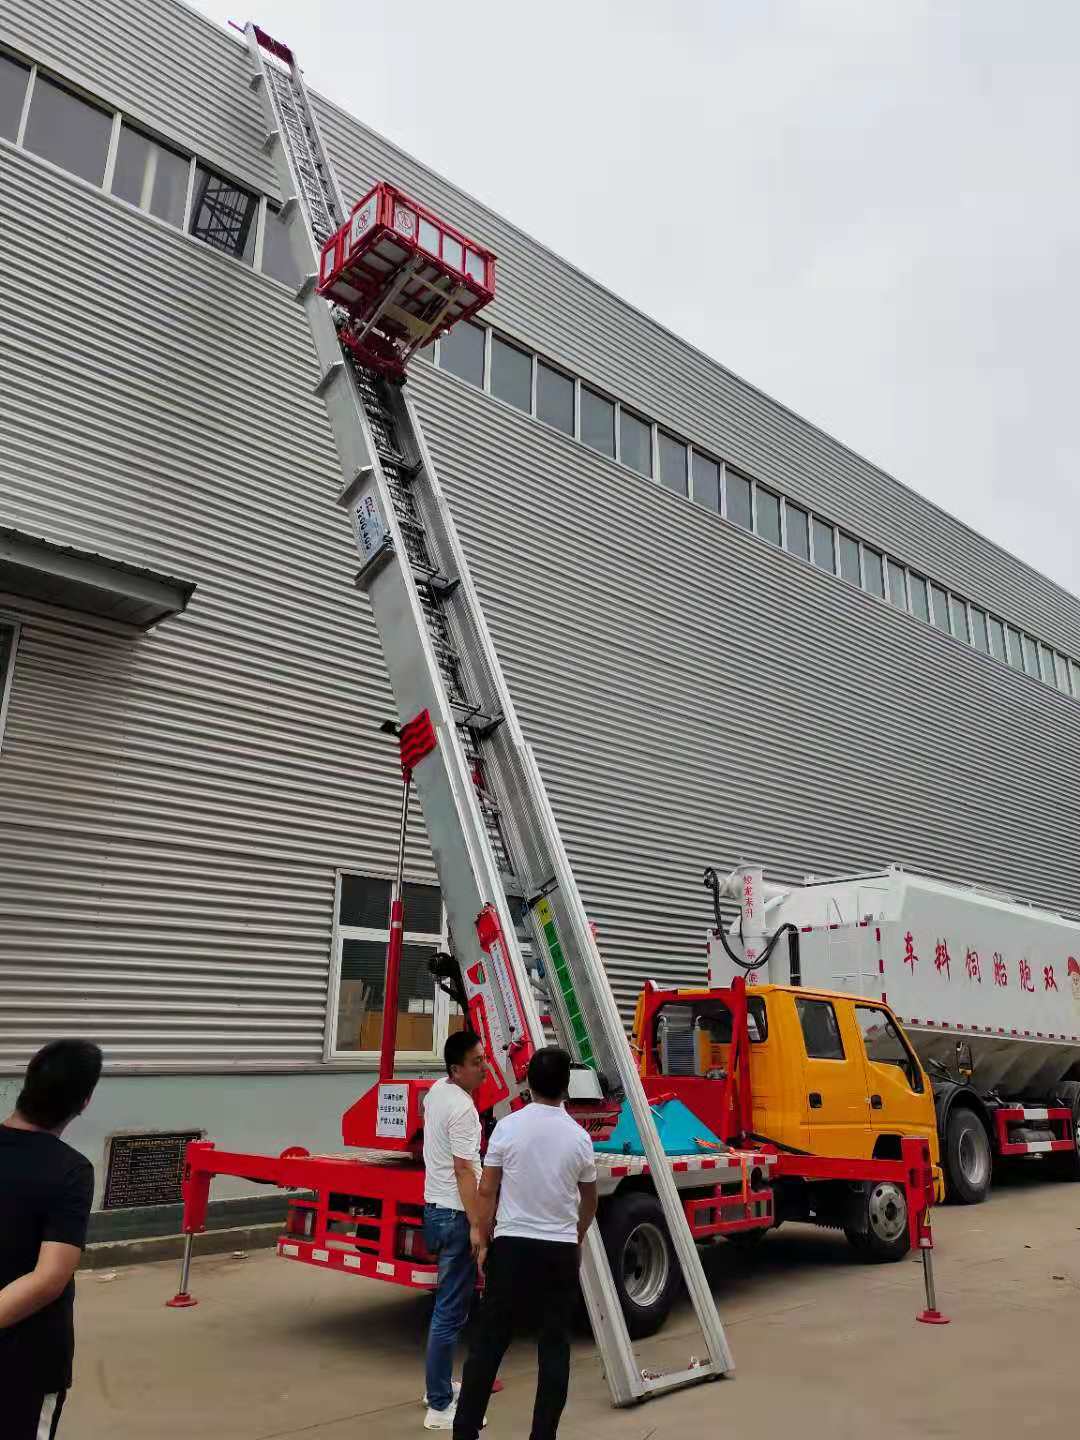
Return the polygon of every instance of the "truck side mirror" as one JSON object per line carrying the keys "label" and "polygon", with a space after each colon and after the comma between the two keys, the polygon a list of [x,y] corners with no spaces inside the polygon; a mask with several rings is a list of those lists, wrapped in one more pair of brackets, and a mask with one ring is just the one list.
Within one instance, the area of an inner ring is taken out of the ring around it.
{"label": "truck side mirror", "polygon": [[955,1049],[956,1057],[956,1067],[959,1074],[965,1082],[970,1081],[974,1068],[971,1047],[969,1041],[957,1041]]}

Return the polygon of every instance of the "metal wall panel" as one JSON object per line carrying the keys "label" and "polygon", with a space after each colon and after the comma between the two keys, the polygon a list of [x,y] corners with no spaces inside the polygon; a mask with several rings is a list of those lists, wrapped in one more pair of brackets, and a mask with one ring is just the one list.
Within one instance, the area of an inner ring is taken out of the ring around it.
{"label": "metal wall panel", "polygon": [[[45,1037],[76,1026],[102,1036],[115,1063],[226,1069],[317,1064],[321,1053],[334,867],[385,868],[391,857],[397,796],[393,760],[375,730],[391,704],[367,604],[352,588],[352,546],[335,506],[336,468],[302,316],[284,288],[0,142],[5,227],[0,232],[0,518],[27,531],[198,581],[189,611],[144,637],[38,610],[26,615],[0,768],[0,1067],[15,1063]],[[992,882],[1044,903],[1080,905],[1080,706],[820,573],[444,374],[418,364],[412,383],[500,648],[621,999],[628,1004],[643,975],[680,979],[704,971],[702,865],[753,857],[781,876],[900,860],[952,878]],[[500,322],[697,441],[705,443],[1076,655],[1079,603],[685,346],[329,106],[326,130],[349,190],[382,173],[416,191],[500,253]],[[88,89],[132,107],[172,139],[194,145],[242,178],[262,173],[238,49],[229,36],[172,3],[71,5],[14,0],[0,18],[0,38],[80,75]],[[153,61],[165,45],[185,58],[181,81]]]}

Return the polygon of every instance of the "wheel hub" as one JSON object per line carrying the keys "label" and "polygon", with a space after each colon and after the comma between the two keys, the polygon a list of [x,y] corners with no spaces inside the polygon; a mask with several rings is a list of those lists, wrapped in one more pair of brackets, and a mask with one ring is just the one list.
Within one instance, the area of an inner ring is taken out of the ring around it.
{"label": "wheel hub", "polygon": [[626,1293],[630,1300],[644,1308],[651,1306],[660,1298],[667,1284],[670,1266],[665,1238],[657,1225],[646,1222],[637,1226],[626,1239],[623,1252],[623,1280]]}
{"label": "wheel hub", "polygon": [[908,1220],[906,1199],[903,1190],[897,1185],[890,1183],[880,1183],[871,1192],[868,1204],[868,1221],[873,1234],[883,1242],[891,1243],[897,1240],[907,1228]]}

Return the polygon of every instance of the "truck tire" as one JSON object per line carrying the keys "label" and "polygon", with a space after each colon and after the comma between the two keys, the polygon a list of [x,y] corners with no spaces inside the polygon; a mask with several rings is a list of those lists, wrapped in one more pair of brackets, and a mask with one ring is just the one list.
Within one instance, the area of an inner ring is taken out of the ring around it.
{"label": "truck tire", "polygon": [[1064,1099],[1072,1099],[1073,1119],[1073,1132],[1074,1146],[1071,1152],[1061,1152],[1053,1157],[1055,1161],[1054,1172],[1059,1179],[1080,1181],[1080,1085],[1070,1081]]}
{"label": "truck tire", "polygon": [[680,1282],[680,1272],[659,1201],[653,1195],[642,1192],[631,1192],[611,1199],[600,1216],[600,1229],[616,1289],[631,1338],[642,1338],[652,1335],[662,1327],[673,1304]]}
{"label": "truck tire", "polygon": [[965,1204],[978,1204],[985,1200],[990,1190],[992,1173],[992,1154],[989,1138],[980,1118],[971,1108],[965,1105],[956,1105],[949,1114],[946,1125],[942,1158],[946,1181],[946,1199],[954,1203]]}
{"label": "truck tire", "polygon": [[891,1182],[881,1181],[863,1183],[854,1199],[856,1210],[855,1221],[845,1227],[845,1234],[852,1247],[862,1259],[870,1263],[889,1263],[901,1260],[910,1250],[908,1211],[904,1188]]}

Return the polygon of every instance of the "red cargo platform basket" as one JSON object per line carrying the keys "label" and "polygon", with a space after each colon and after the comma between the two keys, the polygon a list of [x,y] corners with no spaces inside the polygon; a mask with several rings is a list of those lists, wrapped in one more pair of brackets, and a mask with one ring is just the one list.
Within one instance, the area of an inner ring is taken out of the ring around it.
{"label": "red cargo platform basket", "polygon": [[480,247],[394,187],[381,181],[358,202],[346,223],[325,244],[320,255],[319,294],[347,309],[352,319],[341,337],[362,360],[381,369],[400,369],[413,351],[487,305],[494,296],[494,254]]}

